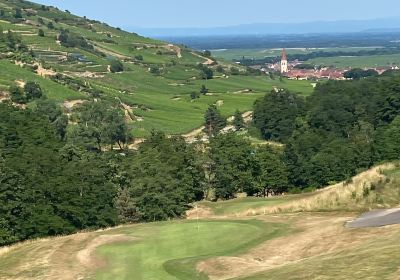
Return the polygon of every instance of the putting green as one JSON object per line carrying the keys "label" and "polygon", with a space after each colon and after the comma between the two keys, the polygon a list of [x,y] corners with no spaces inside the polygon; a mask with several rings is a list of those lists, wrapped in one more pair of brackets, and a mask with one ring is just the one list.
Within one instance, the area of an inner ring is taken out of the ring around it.
{"label": "putting green", "polygon": [[136,239],[131,242],[111,244],[99,247],[96,252],[98,256],[104,259],[108,265],[96,273],[96,279],[162,280],[177,279],[193,280],[198,279],[209,279],[204,275],[200,275],[196,270],[196,263],[201,260],[216,256],[227,255],[233,255],[241,253],[263,241],[282,235],[288,231],[288,227],[284,224],[266,223],[258,221],[203,221],[199,222],[193,221],[181,221],[183,222],[146,224],[126,229],[118,230],[118,233],[129,235]]}

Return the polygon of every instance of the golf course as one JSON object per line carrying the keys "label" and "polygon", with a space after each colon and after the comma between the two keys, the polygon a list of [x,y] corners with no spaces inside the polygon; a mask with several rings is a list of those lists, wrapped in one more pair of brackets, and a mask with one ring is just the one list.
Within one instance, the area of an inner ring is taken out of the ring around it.
{"label": "golf course", "polygon": [[[397,241],[400,237],[400,224],[377,227],[348,228],[345,224],[369,209],[396,207],[400,196],[399,181],[399,169],[393,164],[386,164],[364,172],[353,178],[351,184],[343,182],[312,193],[269,198],[242,198],[226,202],[200,202],[187,213],[187,219],[125,226],[92,232],[83,232],[74,235],[30,241],[0,249],[0,279],[131,279],[135,280],[166,279],[244,279],[248,280],[273,279],[398,279],[400,246]],[[363,195],[363,187],[384,182],[388,182],[367,196]]]}
{"label": "golf course", "polygon": [[[0,0],[0,280],[318,280],[333,279],[400,280],[400,47],[398,38],[385,29],[352,35],[320,34],[277,36],[197,37],[208,47],[200,48],[164,37],[148,38],[132,30],[143,20],[193,20],[189,13],[194,11],[202,24],[199,11],[205,7],[204,17],[218,19],[224,15],[236,20],[225,6],[223,11],[199,2],[176,5],[167,1],[159,1],[146,10],[140,6],[154,1],[79,1],[59,1],[59,7],[51,6],[53,0],[41,0],[36,3],[23,0]],[[110,26],[105,15],[119,18],[122,28]],[[233,46],[209,48],[221,39]],[[179,9],[186,9],[184,14],[173,16]],[[239,3],[238,15],[246,14]]]}

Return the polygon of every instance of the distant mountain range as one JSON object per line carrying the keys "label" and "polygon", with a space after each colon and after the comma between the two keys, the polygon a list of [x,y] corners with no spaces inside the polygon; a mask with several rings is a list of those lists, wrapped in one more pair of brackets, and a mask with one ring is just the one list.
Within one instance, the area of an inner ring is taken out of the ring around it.
{"label": "distant mountain range", "polygon": [[325,21],[321,21],[298,23],[263,23],[247,24],[223,27],[205,28],[147,28],[125,27],[126,30],[137,32],[146,36],[159,38],[168,37],[204,36],[237,35],[265,35],[288,34],[326,33],[340,33],[370,31],[377,31],[381,32],[388,31],[400,30],[400,17],[393,17],[391,18],[385,18],[366,20]]}

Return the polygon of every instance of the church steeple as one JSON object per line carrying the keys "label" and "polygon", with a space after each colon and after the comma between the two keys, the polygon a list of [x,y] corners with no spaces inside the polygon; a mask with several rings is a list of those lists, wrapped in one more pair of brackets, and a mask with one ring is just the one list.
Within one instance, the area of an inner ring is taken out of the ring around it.
{"label": "church steeple", "polygon": [[288,67],[287,54],[285,49],[282,50],[281,67],[281,71],[282,75],[283,73],[287,73],[288,71]]}
{"label": "church steeple", "polygon": [[287,62],[287,54],[285,48],[282,50],[282,60],[286,60]]}

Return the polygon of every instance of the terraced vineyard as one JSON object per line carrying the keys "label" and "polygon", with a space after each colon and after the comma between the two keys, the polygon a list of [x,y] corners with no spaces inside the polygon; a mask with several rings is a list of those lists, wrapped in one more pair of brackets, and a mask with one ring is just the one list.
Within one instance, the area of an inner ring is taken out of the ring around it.
{"label": "terraced vineyard", "polygon": [[[104,100],[119,100],[132,109],[133,118],[131,122],[135,136],[145,136],[153,129],[162,130],[170,134],[179,134],[186,133],[202,125],[204,113],[209,104],[219,102],[223,115],[227,117],[233,114],[236,109],[244,112],[250,110],[254,101],[274,88],[286,88],[302,94],[312,93],[312,84],[302,81],[271,80],[265,76],[248,75],[245,68],[240,69],[241,73],[235,76],[230,75],[230,69],[233,65],[210,58],[183,46],[177,46],[164,42],[147,38],[112,27],[100,22],[78,17],[51,7],[45,7],[27,2],[2,0],[0,4],[0,8],[4,13],[0,20],[0,27],[5,33],[8,29],[27,45],[29,52],[11,56],[3,52],[0,71],[0,89],[6,94],[8,87],[18,81],[34,80],[42,86],[47,97],[62,103],[66,101],[93,99],[93,95]],[[208,65],[214,72],[214,79],[203,80],[199,64]],[[125,70],[121,73],[110,73],[109,68],[112,61],[116,59],[122,61]],[[203,84],[210,91],[199,99],[191,100],[192,92],[199,92]],[[15,18],[15,9],[21,9],[23,18]],[[65,36],[69,36],[67,42],[61,42]]]}

